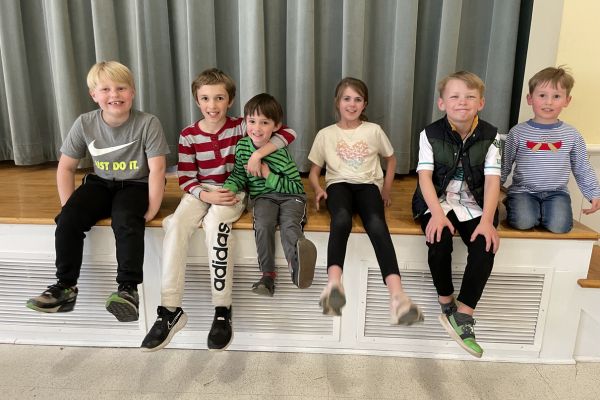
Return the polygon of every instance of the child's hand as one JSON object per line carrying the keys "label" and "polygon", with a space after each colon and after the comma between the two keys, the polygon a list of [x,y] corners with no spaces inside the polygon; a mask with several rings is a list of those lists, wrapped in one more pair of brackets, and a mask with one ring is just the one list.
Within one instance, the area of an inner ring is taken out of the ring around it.
{"label": "child's hand", "polygon": [[147,210],[144,216],[145,221],[146,223],[150,221],[156,216],[157,212],[152,212],[149,210]]}
{"label": "child's hand", "polygon": [[600,209],[600,199],[592,199],[591,204],[591,208],[587,209],[583,209],[582,212],[586,215],[592,214],[593,213]]}
{"label": "child's hand", "polygon": [[251,156],[248,161],[248,163],[246,167],[247,172],[256,177],[265,177],[265,176],[261,174],[261,163],[262,165],[261,159],[262,159],[260,155],[256,150]]}
{"label": "child's hand", "polygon": [[441,239],[442,232],[445,227],[449,229],[452,235],[454,235],[455,229],[450,220],[445,215],[433,216],[433,214],[426,227],[425,233],[427,242],[432,243],[439,242]]}
{"label": "child's hand", "polygon": [[321,188],[319,188],[319,189],[315,191],[315,195],[316,209],[318,212],[320,209],[320,201],[321,199],[326,200],[327,198],[327,193]]}
{"label": "child's hand", "polygon": [[213,191],[204,191],[200,192],[200,199],[205,202],[210,204],[231,206],[239,202],[239,200],[234,193],[227,189],[220,188]]}
{"label": "child's hand", "polygon": [[270,170],[267,164],[263,162],[261,164],[260,172],[260,176],[265,179],[269,176],[270,172]]}
{"label": "child's hand", "polygon": [[500,241],[498,233],[494,226],[490,223],[480,222],[474,231],[470,239],[471,242],[475,241],[475,240],[478,235],[482,235],[485,239],[486,243],[486,251],[490,252],[490,248],[495,255],[499,247]]}
{"label": "child's hand", "polygon": [[391,206],[392,203],[391,198],[391,187],[390,189],[383,187],[381,191],[381,195],[383,200],[384,206],[384,207],[388,207]]}

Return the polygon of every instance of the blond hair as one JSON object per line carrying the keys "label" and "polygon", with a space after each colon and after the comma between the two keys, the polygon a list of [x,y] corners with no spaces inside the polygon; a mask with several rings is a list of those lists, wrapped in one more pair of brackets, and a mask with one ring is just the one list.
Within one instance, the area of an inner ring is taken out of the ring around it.
{"label": "blond hair", "polygon": [[132,72],[128,67],[116,61],[102,61],[93,65],[89,71],[87,77],[87,84],[89,89],[92,90],[96,88],[100,80],[104,79],[108,79],[114,82],[119,83],[126,84],[135,90],[135,85]]}
{"label": "blond hair", "polygon": [[442,99],[445,88],[449,81],[455,79],[464,82],[469,89],[476,89],[483,98],[485,90],[485,85],[481,78],[475,74],[471,72],[462,70],[464,71],[458,71],[445,77],[438,83],[437,88],[439,93],[439,97]]}
{"label": "blond hair", "polygon": [[551,84],[553,88],[558,88],[559,85],[566,90],[566,95],[569,96],[574,84],[574,77],[569,73],[565,67],[561,65],[558,67],[548,67],[536,73],[528,82],[529,90],[529,94],[532,94],[536,87],[545,84]]}

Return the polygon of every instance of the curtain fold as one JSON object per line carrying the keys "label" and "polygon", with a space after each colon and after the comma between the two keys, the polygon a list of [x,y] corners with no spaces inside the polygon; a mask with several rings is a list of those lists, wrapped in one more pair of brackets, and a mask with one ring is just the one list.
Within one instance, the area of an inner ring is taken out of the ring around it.
{"label": "curtain fold", "polygon": [[486,106],[481,115],[505,133],[508,129],[520,0],[285,0],[175,0],[161,1],[127,0],[34,1],[4,0],[0,3],[0,159],[25,165],[57,160],[61,143],[77,115],[96,108],[89,96],[85,78],[90,66],[100,60],[118,60],[133,69],[136,85],[134,107],[157,115],[164,127],[171,150],[169,164],[176,163],[178,132],[201,117],[190,91],[191,82],[199,72],[210,67],[218,67],[231,75],[237,84],[237,95],[230,113],[235,117],[241,115],[244,103],[255,94],[265,91],[274,95],[282,104],[285,113],[284,122],[298,132],[298,139],[289,147],[302,172],[311,168],[307,156],[318,129],[334,122],[333,101],[335,84],[344,76],[353,76],[364,80],[369,87],[370,100],[367,109],[368,119],[381,125],[391,139],[398,160],[397,173],[406,173],[415,167],[419,133],[425,125],[441,116],[436,105],[436,81],[458,69],[472,70],[486,81]]}

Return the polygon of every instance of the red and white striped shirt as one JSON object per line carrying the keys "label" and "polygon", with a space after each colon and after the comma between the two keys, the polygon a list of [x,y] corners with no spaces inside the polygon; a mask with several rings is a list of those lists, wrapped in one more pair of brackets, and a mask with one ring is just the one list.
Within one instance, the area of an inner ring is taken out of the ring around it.
{"label": "red and white striped shirt", "polygon": [[[227,117],[225,124],[219,131],[213,134],[207,133],[200,129],[198,122],[183,129],[180,135],[178,149],[178,178],[181,189],[199,198],[202,183],[222,186],[234,167],[235,146],[240,139],[245,136],[246,126],[244,118],[235,118]],[[270,141],[279,148],[283,148],[293,142],[297,134],[289,128],[282,129],[272,136]]]}

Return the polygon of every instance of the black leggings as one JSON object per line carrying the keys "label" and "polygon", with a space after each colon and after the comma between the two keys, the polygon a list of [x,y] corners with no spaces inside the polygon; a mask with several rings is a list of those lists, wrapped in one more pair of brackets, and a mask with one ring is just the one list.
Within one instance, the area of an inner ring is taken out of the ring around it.
{"label": "black leggings", "polygon": [[116,244],[117,272],[117,282],[141,283],[143,278],[144,238],[145,224],[144,215],[148,207],[148,184],[143,182],[121,181],[111,181],[103,179],[95,175],[87,175],[83,180],[83,184],[75,190],[55,220],[57,224],[55,235],[57,278],[60,282],[71,286],[76,284],[79,277],[82,261],[85,232],[89,231],[94,224],[101,219],[111,217]]}
{"label": "black leggings", "polygon": [[358,213],[373,246],[384,282],[386,277],[391,274],[399,275],[398,263],[388,227],[385,218],[383,201],[378,187],[373,184],[352,184],[343,182],[329,185],[327,189],[327,205],[331,218],[328,246],[328,268],[333,265],[338,265],[343,269],[348,239],[352,228],[352,218],[354,211]]}
{"label": "black leggings", "polygon": [[[475,241],[471,242],[470,237],[480,222],[481,216],[461,223],[457,218],[455,212],[451,211],[446,215],[460,235],[468,250],[467,262],[458,299],[462,303],[474,309],[481,297],[485,286],[492,270],[495,256],[491,248],[487,252],[485,239],[481,234],[476,237]],[[451,264],[452,264],[453,237],[449,229],[445,227],[442,232],[440,242],[431,243],[427,242],[428,250],[428,263],[438,295],[443,296],[451,296],[454,292]],[[424,233],[431,216],[430,213],[421,216],[421,226]],[[498,224],[496,217],[493,226]]]}

